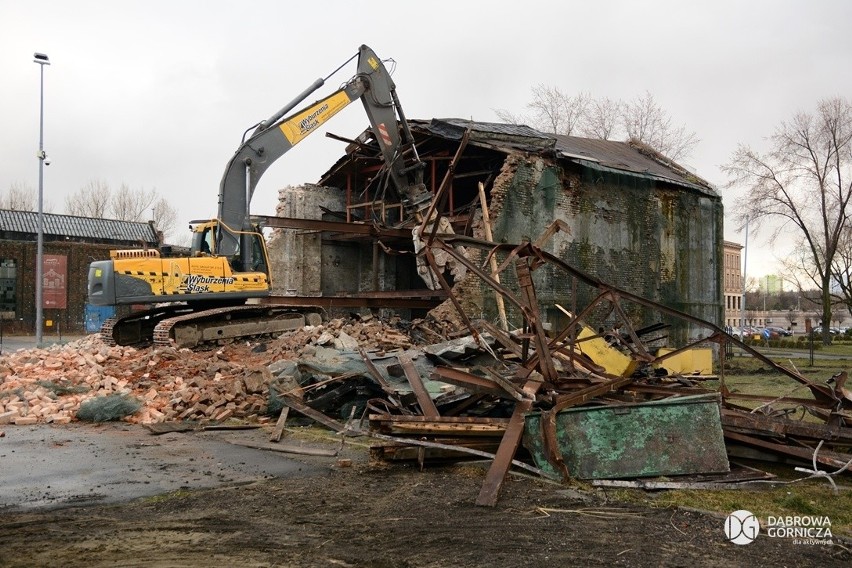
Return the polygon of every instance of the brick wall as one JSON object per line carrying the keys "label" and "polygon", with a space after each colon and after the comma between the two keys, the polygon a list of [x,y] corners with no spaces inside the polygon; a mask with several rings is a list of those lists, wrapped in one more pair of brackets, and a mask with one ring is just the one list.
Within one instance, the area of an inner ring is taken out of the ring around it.
{"label": "brick wall", "polygon": [[[67,257],[67,308],[63,310],[55,309],[43,309],[43,318],[46,323],[49,319],[54,326],[44,328],[44,335],[48,336],[59,333],[85,333],[85,312],[87,300],[87,284],[88,266],[94,260],[108,259],[111,246],[68,242],[44,242],[43,253],[47,255],[62,255]],[[3,333],[15,333],[34,334],[36,314],[35,303],[35,277],[37,249],[36,242],[0,240],[0,259],[14,259],[16,267],[16,288],[15,292],[16,306],[14,317],[3,320]]]}

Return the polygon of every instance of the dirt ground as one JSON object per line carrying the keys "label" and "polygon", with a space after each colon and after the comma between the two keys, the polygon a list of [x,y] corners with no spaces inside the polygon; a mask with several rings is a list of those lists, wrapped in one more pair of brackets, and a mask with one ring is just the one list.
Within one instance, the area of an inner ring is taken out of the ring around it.
{"label": "dirt ground", "polygon": [[523,476],[509,476],[495,508],[477,507],[474,502],[484,479],[484,464],[427,467],[423,472],[411,466],[370,463],[361,447],[344,450],[355,461],[351,467],[341,467],[337,458],[296,456],[306,464],[321,465],[324,473],[289,479],[273,478],[246,484],[229,484],[213,489],[183,490],[115,505],[100,505],[25,512],[0,512],[0,567],[63,566],[157,566],[325,567],[333,566],[407,567],[542,566],[776,566],[849,566],[852,560],[848,547],[795,545],[791,542],[760,537],[750,545],[740,546],[725,541],[722,518],[683,510],[638,507],[608,500],[605,493],[586,493]]}

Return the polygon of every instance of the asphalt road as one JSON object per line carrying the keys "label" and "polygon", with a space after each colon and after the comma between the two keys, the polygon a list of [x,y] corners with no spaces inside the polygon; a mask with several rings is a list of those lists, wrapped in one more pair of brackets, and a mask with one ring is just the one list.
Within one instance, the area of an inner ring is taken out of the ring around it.
{"label": "asphalt road", "polygon": [[261,479],[323,474],[329,471],[329,467],[313,466],[291,459],[285,454],[245,447],[237,443],[265,443],[268,432],[263,429],[207,432],[174,432],[155,436],[145,427],[121,423],[94,425],[73,423],[68,425],[0,426],[0,473],[0,511],[42,509],[94,503],[113,503],[185,489],[196,489],[253,482]]}
{"label": "asphalt road", "polygon": [[[39,345],[34,336],[10,335],[4,335],[0,337],[0,355],[11,353],[20,349],[28,349],[33,348]],[[86,336],[81,334],[69,335],[51,335],[45,334],[42,338],[41,347],[48,348],[54,345],[60,345],[71,342]]]}

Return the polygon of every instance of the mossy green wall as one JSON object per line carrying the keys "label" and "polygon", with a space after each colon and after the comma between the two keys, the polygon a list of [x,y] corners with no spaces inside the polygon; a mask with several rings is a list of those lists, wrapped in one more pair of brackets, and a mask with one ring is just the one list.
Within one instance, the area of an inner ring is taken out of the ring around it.
{"label": "mossy green wall", "polygon": [[[723,299],[721,274],[723,219],[721,198],[685,188],[638,177],[599,172],[574,164],[562,167],[541,159],[511,160],[511,175],[502,175],[503,183],[492,189],[492,212],[494,241],[513,243],[537,239],[556,218],[565,222],[570,230],[553,235],[544,248],[579,269],[627,291],[718,324],[722,321]],[[551,321],[559,319],[554,303],[569,308],[574,304],[571,278],[548,267],[535,270],[534,281],[541,306]],[[637,326],[658,322],[660,314],[636,308],[629,314]],[[576,294],[576,306],[581,308],[593,298],[594,291],[580,286]],[[697,335],[698,331],[682,326],[672,330],[676,343]],[[490,292],[482,290],[486,317],[493,317],[494,305]]]}

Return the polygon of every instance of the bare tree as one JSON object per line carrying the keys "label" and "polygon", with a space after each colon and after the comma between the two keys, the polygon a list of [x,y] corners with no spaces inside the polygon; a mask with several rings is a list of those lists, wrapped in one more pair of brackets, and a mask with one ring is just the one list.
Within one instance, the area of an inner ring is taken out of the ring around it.
{"label": "bare tree", "polygon": [[109,186],[107,182],[103,180],[91,180],[86,185],[76,192],[70,195],[66,196],[65,205],[65,210],[67,214],[86,217],[97,218],[104,218],[107,212],[110,200],[111,194]]}
{"label": "bare tree", "polygon": [[157,198],[157,194],[156,190],[146,190],[142,188],[133,191],[127,184],[122,183],[117,192],[111,194],[108,207],[108,214],[113,218],[126,221],[140,222],[151,218],[150,214],[153,205]]}
{"label": "bare tree", "polygon": [[503,122],[508,124],[519,125],[527,123],[531,121],[526,117],[522,115],[518,115],[511,112],[505,109],[492,109],[496,115],[499,120]]}
{"label": "bare tree", "polygon": [[574,96],[570,96],[563,92],[557,87],[552,87],[544,85],[538,85],[532,89],[533,99],[527,106],[533,113],[532,126],[547,133],[569,135],[576,134],[585,117],[586,110],[591,97],[586,93],[580,93]]}
{"label": "bare tree", "polygon": [[66,210],[68,214],[98,218],[111,218],[125,221],[142,222],[153,220],[157,230],[167,236],[176,226],[177,212],[166,199],[159,196],[156,189],[132,189],[126,184],[122,183],[117,192],[113,193],[105,180],[91,181],[77,192],[66,198]]}
{"label": "bare tree", "polygon": [[656,102],[649,92],[630,103],[604,98],[596,100],[586,93],[570,96],[555,87],[540,85],[532,89],[533,99],[526,107],[532,111],[532,116],[517,115],[504,109],[493,110],[499,119],[512,124],[527,123],[543,132],[567,135],[580,134],[607,140],[619,138],[637,141],[663,155],[670,160],[677,161],[688,157],[699,140],[696,133],[688,131],[684,126],[675,126],[669,116]]}
{"label": "bare tree", "polygon": [[[769,221],[781,221],[774,230],[773,236],[792,226],[799,233],[806,254],[802,258],[802,267],[817,282],[820,293],[820,306],[824,323],[832,321],[832,270],[842,238],[849,224],[850,202],[852,195],[852,109],[848,100],[839,97],[820,101],[815,114],[800,112],[789,122],[783,122],[770,139],[771,147],[766,155],[741,144],[729,163],[721,168],[732,178],[727,187],[742,186],[748,191],[738,202],[737,221],[744,225],[746,217],[758,227]],[[827,326],[823,327],[823,342],[830,343]]]}
{"label": "bare tree", "polygon": [[174,207],[164,198],[160,198],[153,204],[153,218],[156,229],[166,235],[170,234],[175,228],[177,221],[177,213]]}
{"label": "bare tree", "polygon": [[604,140],[610,140],[620,132],[620,122],[624,112],[623,108],[624,103],[606,97],[591,101],[586,116],[586,121],[582,129],[582,135],[597,138]]}
{"label": "bare tree", "polygon": [[10,186],[8,192],[4,195],[0,196],[0,208],[19,211],[35,211],[37,208],[37,193],[32,187],[24,183],[14,182]]}
{"label": "bare tree", "polygon": [[834,285],[832,289],[832,294],[838,304],[842,304],[851,315],[852,313],[852,225],[848,225],[844,230],[839,240],[837,253],[831,267],[832,276],[834,280]]}
{"label": "bare tree", "polygon": [[672,160],[676,161],[688,157],[699,140],[694,132],[688,132],[684,126],[678,127],[673,125],[670,117],[658,104],[650,92],[646,92],[643,96],[636,98],[633,102],[624,104],[622,117],[624,128],[627,134],[628,138],[637,140],[651,147]]}

